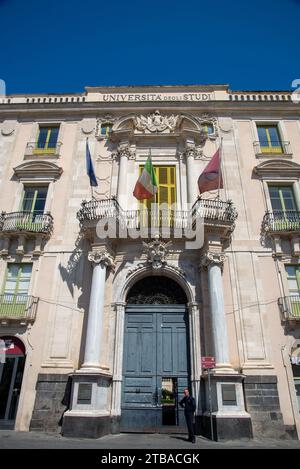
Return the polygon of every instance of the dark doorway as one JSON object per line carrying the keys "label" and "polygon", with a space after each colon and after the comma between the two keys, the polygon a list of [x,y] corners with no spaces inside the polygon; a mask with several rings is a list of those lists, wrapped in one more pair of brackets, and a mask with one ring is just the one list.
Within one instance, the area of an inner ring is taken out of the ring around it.
{"label": "dark doorway", "polygon": [[16,417],[23,376],[25,361],[25,348],[22,342],[16,337],[5,336],[0,338],[0,428],[13,429]]}

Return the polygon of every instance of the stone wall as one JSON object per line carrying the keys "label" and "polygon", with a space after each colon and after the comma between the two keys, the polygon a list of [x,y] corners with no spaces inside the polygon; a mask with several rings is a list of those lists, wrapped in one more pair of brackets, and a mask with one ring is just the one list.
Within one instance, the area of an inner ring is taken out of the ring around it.
{"label": "stone wall", "polygon": [[[245,401],[247,411],[250,413],[251,417],[254,437],[275,438],[287,438],[289,435],[288,429],[285,428],[281,411],[280,406],[277,384],[277,376],[262,375],[262,376],[257,375],[255,376],[247,376],[244,381]],[[294,436],[292,431],[290,436]]]}
{"label": "stone wall", "polygon": [[34,431],[57,432],[61,431],[62,420],[63,414],[68,407],[71,384],[71,380],[67,374],[39,374],[36,386],[36,395],[33,414],[30,425],[30,430]]}

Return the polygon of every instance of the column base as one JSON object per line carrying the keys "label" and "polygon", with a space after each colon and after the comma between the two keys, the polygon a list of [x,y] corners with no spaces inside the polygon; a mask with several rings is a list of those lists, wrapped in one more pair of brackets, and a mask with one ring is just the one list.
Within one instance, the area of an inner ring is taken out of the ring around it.
{"label": "column base", "polygon": [[111,419],[110,415],[99,415],[86,414],[67,411],[64,415],[62,431],[62,435],[66,437],[83,438],[99,438],[107,434],[111,434]]}
{"label": "column base", "polygon": [[202,417],[202,431],[205,436],[212,439],[211,430],[210,412],[212,413],[213,427],[213,439],[217,441],[220,440],[226,440],[242,438],[253,438],[252,429],[251,417],[245,410],[243,387],[243,380],[245,376],[232,369],[231,372],[224,373],[219,369],[214,369],[207,373],[203,374],[203,378],[205,386],[205,411]]}
{"label": "column base", "polygon": [[112,376],[107,373],[103,373],[100,369],[95,372],[88,369],[83,370],[79,370],[72,375],[72,389],[70,410],[64,413],[62,429],[62,435],[71,437],[90,438],[97,438],[111,432],[110,400]]}
{"label": "column base", "polygon": [[[249,439],[253,439],[252,426],[251,419],[249,415],[241,416],[231,416],[219,415],[213,414],[212,418],[213,426],[213,437],[214,441],[229,440],[241,439],[242,438]],[[201,417],[201,433],[206,437],[210,439],[212,438],[211,431],[211,422],[210,415],[206,414]]]}

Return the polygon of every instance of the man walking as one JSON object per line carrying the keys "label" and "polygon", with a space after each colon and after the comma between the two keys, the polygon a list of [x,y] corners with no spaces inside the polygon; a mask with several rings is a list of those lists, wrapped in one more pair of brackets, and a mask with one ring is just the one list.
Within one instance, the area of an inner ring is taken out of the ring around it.
{"label": "man walking", "polygon": [[190,394],[188,388],[184,389],[184,395],[183,399],[179,402],[179,404],[184,410],[185,417],[188,430],[189,438],[188,436],[188,441],[195,443],[195,438],[193,424],[193,419],[194,413],[196,409],[196,404],[195,400]]}

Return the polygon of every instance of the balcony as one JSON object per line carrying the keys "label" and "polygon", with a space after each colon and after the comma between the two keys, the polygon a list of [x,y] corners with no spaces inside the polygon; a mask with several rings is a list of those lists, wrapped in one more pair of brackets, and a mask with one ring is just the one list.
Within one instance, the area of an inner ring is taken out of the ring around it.
{"label": "balcony", "polygon": [[292,234],[296,232],[300,232],[300,211],[280,211],[266,212],[263,219],[263,231],[270,234]]}
{"label": "balcony", "polygon": [[53,228],[53,216],[49,213],[39,214],[35,214],[31,212],[23,211],[18,212],[14,212],[10,213],[2,212],[0,216],[0,232],[4,234],[40,234],[48,237],[51,233]]}
{"label": "balcony", "polygon": [[97,200],[83,201],[77,215],[83,229],[87,231],[95,229],[98,221],[115,219],[119,228],[126,229],[145,230],[151,228],[158,229],[163,238],[171,237],[176,234],[176,230],[193,229],[197,220],[203,220],[205,227],[220,230],[225,237],[234,230],[237,213],[231,201],[212,200],[199,198],[190,210],[174,210],[170,209],[153,211],[144,209],[132,210],[123,211],[116,199]]}
{"label": "balcony", "polygon": [[2,294],[0,297],[0,323],[5,324],[9,322],[17,322],[21,324],[35,321],[37,307],[39,298],[30,295],[20,294]]}
{"label": "balcony", "polygon": [[256,157],[291,157],[292,153],[289,141],[263,142],[258,141],[254,141],[253,144]]}
{"label": "balcony", "polygon": [[291,295],[279,298],[278,300],[278,304],[282,315],[282,319],[285,321],[299,321],[300,323],[300,294],[296,295]]}
{"label": "balcony", "polygon": [[28,142],[26,146],[24,157],[27,158],[32,158],[36,156],[41,156],[44,158],[57,158],[60,156],[60,152],[62,143],[58,141],[54,147],[39,148],[37,142]]}

